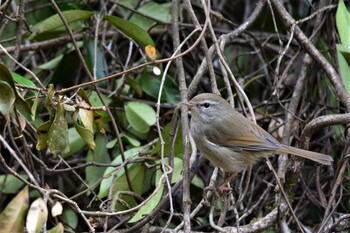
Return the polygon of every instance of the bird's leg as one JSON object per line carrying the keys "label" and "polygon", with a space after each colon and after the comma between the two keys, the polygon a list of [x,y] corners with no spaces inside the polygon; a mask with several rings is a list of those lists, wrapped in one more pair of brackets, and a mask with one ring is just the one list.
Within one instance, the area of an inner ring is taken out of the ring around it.
{"label": "bird's leg", "polygon": [[228,187],[228,183],[233,180],[236,176],[237,174],[236,172],[232,172],[230,176],[227,177],[224,181],[219,187],[220,188],[218,188],[221,193],[223,193],[225,191],[233,191],[231,190],[233,189]]}

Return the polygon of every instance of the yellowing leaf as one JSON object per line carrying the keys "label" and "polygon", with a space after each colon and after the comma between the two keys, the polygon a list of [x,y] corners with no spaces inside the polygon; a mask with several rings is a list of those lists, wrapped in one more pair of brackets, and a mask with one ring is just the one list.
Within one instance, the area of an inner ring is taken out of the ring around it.
{"label": "yellowing leaf", "polygon": [[150,45],[146,45],[148,46],[145,46],[145,51],[147,55],[151,60],[155,60],[157,53],[156,55],[156,50],[154,46]]}
{"label": "yellowing leaf", "polygon": [[17,194],[15,198],[10,201],[10,202],[2,212],[0,215],[0,228],[2,233],[19,232],[24,232],[24,221],[26,212],[29,206],[29,195],[28,188],[24,188],[21,192]]}
{"label": "yellowing leaf", "polygon": [[88,128],[83,125],[80,118],[79,117],[79,111],[75,111],[73,114],[73,124],[76,130],[85,142],[89,148],[93,150],[94,149],[96,145],[94,139],[94,134],[92,129],[92,125],[91,124],[91,128]]}
{"label": "yellowing leaf", "polygon": [[62,233],[64,232],[64,228],[62,223],[58,223],[56,226],[48,231],[50,233]]}

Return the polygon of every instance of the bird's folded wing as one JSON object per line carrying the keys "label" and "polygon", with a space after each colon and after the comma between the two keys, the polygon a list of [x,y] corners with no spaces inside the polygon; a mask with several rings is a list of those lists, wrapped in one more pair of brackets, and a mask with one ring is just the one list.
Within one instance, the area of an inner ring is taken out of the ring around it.
{"label": "bird's folded wing", "polygon": [[245,138],[244,136],[237,139],[231,139],[227,141],[227,143],[221,145],[232,149],[236,151],[273,151],[279,148],[279,147],[278,143],[277,145],[274,140],[264,139],[255,138],[250,136],[246,136]]}

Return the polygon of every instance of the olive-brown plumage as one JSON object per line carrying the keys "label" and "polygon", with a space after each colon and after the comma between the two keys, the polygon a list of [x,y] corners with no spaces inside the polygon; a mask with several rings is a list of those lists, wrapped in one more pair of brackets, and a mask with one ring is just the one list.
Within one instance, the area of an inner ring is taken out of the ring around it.
{"label": "olive-brown plumage", "polygon": [[208,93],[204,93],[194,97],[187,105],[191,112],[191,132],[194,140],[202,155],[208,159],[217,166],[228,172],[236,174],[247,167],[267,156],[274,154],[290,154],[309,159],[324,165],[330,165],[333,160],[330,156],[323,154],[300,149],[285,145],[280,143],[271,135],[259,126],[255,124],[231,107],[227,101],[218,95]]}

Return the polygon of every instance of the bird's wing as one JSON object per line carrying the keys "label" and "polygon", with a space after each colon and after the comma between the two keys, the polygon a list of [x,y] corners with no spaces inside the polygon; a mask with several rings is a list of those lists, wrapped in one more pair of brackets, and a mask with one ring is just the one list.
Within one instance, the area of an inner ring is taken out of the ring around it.
{"label": "bird's wing", "polygon": [[255,124],[248,122],[251,124],[246,124],[245,126],[247,130],[244,130],[239,137],[234,137],[228,138],[226,145],[222,145],[231,148],[238,151],[274,151],[280,148],[280,143],[273,137],[263,129],[259,126]]}
{"label": "bird's wing", "polygon": [[268,139],[262,140],[256,138],[252,139],[252,137],[248,136],[246,137],[242,137],[238,139],[231,139],[226,142],[228,143],[221,145],[230,148],[236,151],[274,151],[278,149],[279,147],[280,146],[273,141],[269,141]]}

